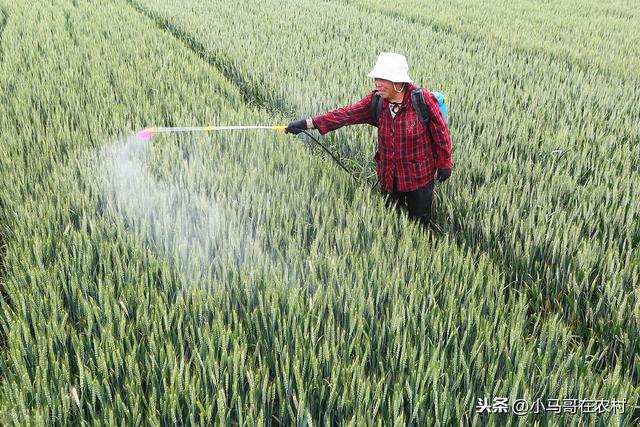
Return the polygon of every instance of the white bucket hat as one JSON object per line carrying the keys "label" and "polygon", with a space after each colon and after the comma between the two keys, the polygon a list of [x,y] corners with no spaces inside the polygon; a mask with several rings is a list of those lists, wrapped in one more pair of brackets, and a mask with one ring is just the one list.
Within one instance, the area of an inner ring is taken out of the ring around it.
{"label": "white bucket hat", "polygon": [[409,67],[405,56],[395,53],[382,52],[379,55],[376,63],[372,71],[368,75],[368,77],[384,79],[396,83],[413,83],[412,79],[409,77],[408,72]]}

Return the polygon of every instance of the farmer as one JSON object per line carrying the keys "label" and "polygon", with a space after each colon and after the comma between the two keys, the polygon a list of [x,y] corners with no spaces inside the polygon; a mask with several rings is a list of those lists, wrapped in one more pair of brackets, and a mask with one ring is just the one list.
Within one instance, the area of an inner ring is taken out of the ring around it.
{"label": "farmer", "polygon": [[[430,119],[423,125],[413,107],[410,92],[416,88],[408,74],[408,65],[405,57],[399,54],[382,52],[379,56],[373,70],[367,75],[375,80],[375,89],[362,100],[350,106],[335,109],[324,114],[295,121],[288,124],[286,132],[296,134],[308,129],[317,129],[323,135],[344,126],[359,124],[368,124],[378,127],[378,149],[375,155],[377,173],[380,180],[381,189],[388,203],[407,209],[410,218],[428,226],[430,222],[434,187],[434,174],[440,182],[450,178],[452,168],[450,135],[439,107],[439,102],[430,92],[423,90],[424,98]],[[382,97],[382,108],[377,124],[372,116],[371,109],[372,100],[377,91]]]}

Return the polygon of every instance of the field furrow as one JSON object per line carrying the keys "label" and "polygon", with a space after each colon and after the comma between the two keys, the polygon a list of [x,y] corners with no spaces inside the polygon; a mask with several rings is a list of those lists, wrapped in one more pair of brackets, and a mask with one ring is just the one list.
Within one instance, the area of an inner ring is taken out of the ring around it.
{"label": "field furrow", "polygon": [[[6,269],[5,265],[6,253],[6,242],[5,233],[2,227],[0,225],[0,297],[1,305],[9,304],[9,296],[5,289],[5,279]],[[7,17],[6,13],[2,7],[0,7],[0,63],[2,63],[4,55],[3,46],[3,32],[7,22]],[[3,348],[6,340],[6,331],[3,327],[0,331],[0,348]],[[0,200],[0,212],[4,210],[1,198]]]}
{"label": "field furrow", "polygon": [[155,22],[157,27],[168,32],[174,37],[182,42],[187,48],[191,50],[204,61],[218,70],[239,88],[239,92],[247,105],[265,109],[274,115],[282,115],[287,112],[287,108],[283,101],[271,98],[267,93],[268,88],[264,87],[257,82],[250,79],[250,77],[240,72],[230,59],[219,55],[214,55],[192,34],[175,25],[169,20],[143,7],[141,3],[135,0],[128,0],[128,3],[135,9]]}
{"label": "field furrow", "polygon": [[0,8],[0,62],[2,62],[4,53],[3,54],[2,41],[2,35],[4,28],[6,24],[7,17],[5,12]]}

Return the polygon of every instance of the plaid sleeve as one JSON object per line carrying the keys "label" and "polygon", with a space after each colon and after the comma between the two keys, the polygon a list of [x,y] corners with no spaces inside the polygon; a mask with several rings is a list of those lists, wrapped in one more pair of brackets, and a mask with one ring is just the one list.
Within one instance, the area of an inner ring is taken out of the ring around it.
{"label": "plaid sleeve", "polygon": [[319,132],[323,135],[329,132],[345,126],[357,124],[368,124],[375,125],[371,119],[370,114],[370,108],[374,91],[364,98],[355,104],[348,106],[332,110],[324,114],[312,117],[314,123]]}
{"label": "plaid sleeve", "polygon": [[452,167],[451,152],[451,143],[449,130],[442,115],[437,98],[431,92],[426,92],[425,100],[430,116],[429,124],[432,138],[432,147],[435,159],[435,167],[439,169],[447,169]]}

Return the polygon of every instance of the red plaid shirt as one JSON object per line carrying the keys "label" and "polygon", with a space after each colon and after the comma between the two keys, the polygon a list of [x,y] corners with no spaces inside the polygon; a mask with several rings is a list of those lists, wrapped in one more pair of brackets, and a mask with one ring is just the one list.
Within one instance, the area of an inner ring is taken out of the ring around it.
{"label": "red plaid shirt", "polygon": [[[378,149],[375,156],[377,172],[383,190],[389,192],[393,190],[401,192],[413,191],[429,183],[434,177],[437,168],[452,168],[450,135],[441,113],[437,99],[429,92],[424,90],[426,105],[431,118],[425,126],[421,124],[411,102],[410,93],[416,86],[409,84],[405,93],[400,110],[393,119],[389,110],[389,102],[384,99],[378,125]],[[324,114],[312,118],[321,135],[348,125],[361,124],[375,125],[370,116],[370,107],[375,90],[358,103],[345,107],[332,110]]]}

